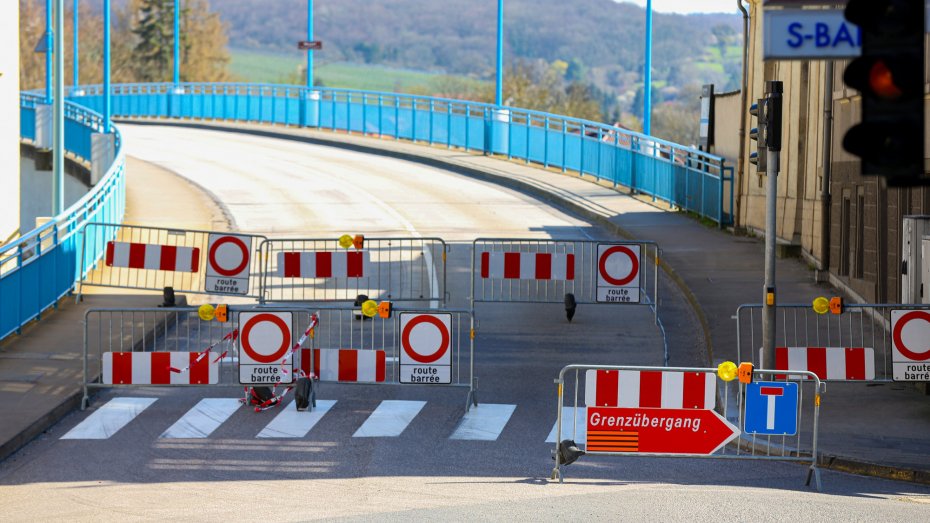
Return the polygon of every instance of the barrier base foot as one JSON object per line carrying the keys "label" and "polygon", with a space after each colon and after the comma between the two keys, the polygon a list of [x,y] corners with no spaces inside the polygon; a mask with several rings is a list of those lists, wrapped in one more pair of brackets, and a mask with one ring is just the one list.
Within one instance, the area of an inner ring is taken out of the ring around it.
{"label": "barrier base foot", "polygon": [[89,396],[85,395],[84,395],[81,401],[80,410],[83,411],[89,406]]}
{"label": "barrier base foot", "polygon": [[555,480],[558,479],[560,484],[563,483],[563,478],[559,467],[557,465],[552,471],[550,478],[551,480]]}
{"label": "barrier base foot", "polygon": [[815,465],[811,465],[808,471],[807,477],[805,485],[810,487],[812,477],[814,478],[815,484],[815,488],[818,492],[822,492],[822,485],[820,471]]}

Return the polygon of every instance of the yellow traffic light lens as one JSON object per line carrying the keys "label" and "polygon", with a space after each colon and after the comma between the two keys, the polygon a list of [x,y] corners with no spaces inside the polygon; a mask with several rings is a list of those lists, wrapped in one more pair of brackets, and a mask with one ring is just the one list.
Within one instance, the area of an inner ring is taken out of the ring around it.
{"label": "yellow traffic light lens", "polygon": [[361,308],[363,315],[370,318],[375,316],[378,312],[378,304],[373,300],[368,300],[363,302]]}
{"label": "yellow traffic light lens", "polygon": [[338,242],[340,246],[347,249],[353,246],[353,237],[347,234],[343,234],[345,235],[340,236]]}
{"label": "yellow traffic light lens", "polygon": [[730,361],[726,361],[718,365],[717,370],[718,377],[724,381],[728,382],[736,379],[737,375],[737,367],[734,363]]}
{"label": "yellow traffic light lens", "polygon": [[215,315],[215,311],[214,307],[210,304],[202,304],[198,309],[198,314],[201,320],[206,321],[211,321]]}
{"label": "yellow traffic light lens", "polygon": [[818,297],[813,300],[812,306],[814,311],[818,314],[825,314],[829,309],[829,300],[824,297]]}

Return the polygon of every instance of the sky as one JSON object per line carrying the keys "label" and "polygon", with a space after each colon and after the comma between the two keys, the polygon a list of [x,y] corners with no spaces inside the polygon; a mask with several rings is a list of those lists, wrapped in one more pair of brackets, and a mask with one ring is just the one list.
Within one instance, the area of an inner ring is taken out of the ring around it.
{"label": "sky", "polygon": [[[704,12],[714,12],[737,13],[739,12],[736,6],[736,0],[652,0],[653,10],[657,12],[691,13]],[[614,0],[620,2],[630,2],[644,7],[647,3],[646,0]]]}

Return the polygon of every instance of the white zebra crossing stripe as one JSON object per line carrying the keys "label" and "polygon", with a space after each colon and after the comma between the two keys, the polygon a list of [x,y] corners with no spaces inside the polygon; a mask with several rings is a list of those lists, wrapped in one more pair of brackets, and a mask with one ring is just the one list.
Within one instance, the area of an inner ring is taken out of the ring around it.
{"label": "white zebra crossing stripe", "polygon": [[207,398],[201,400],[180,419],[163,433],[159,438],[172,439],[206,438],[233,414],[241,405],[240,400],[236,398]]}
{"label": "white zebra crossing stripe", "polygon": [[392,437],[399,436],[425,405],[426,401],[384,400],[366,420],[360,428],[354,433],[352,437]]}
{"label": "white zebra crossing stripe", "polygon": [[315,408],[311,411],[297,411],[293,401],[289,404],[258,434],[256,438],[303,438],[335,404],[336,400],[317,400]]}
{"label": "white zebra crossing stripe", "polygon": [[140,398],[131,397],[127,398],[115,398],[109,401],[59,439],[107,439],[117,432],[148,407],[155,402],[158,398]]}
{"label": "white zebra crossing stripe", "polygon": [[493,441],[497,439],[515,410],[516,405],[504,404],[492,404],[482,403],[467,412],[450,438],[458,440],[472,440]]}
{"label": "white zebra crossing stripe", "polygon": [[[563,407],[562,418],[561,439],[573,439],[576,443],[580,444],[586,440],[586,407],[578,407],[577,412],[571,407]],[[555,421],[545,443],[555,443],[556,439],[556,431],[558,420]]]}

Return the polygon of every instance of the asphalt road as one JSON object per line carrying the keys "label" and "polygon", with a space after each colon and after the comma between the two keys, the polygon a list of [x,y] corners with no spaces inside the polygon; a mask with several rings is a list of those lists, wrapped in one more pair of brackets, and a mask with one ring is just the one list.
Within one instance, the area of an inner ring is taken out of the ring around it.
{"label": "asphalt road", "polygon": [[[73,414],[0,466],[0,503],[5,521],[35,520],[53,515],[66,520],[161,520],[183,516],[199,520],[303,520],[316,518],[474,520],[604,519],[723,520],[924,520],[930,511],[930,488],[824,471],[822,494],[805,487],[803,466],[778,462],[588,456],[565,468],[565,483],[550,482],[552,443],[547,442],[556,420],[556,375],[568,363],[660,365],[663,343],[647,306],[582,305],[572,323],[566,321],[561,304],[479,304],[475,359],[480,405],[469,412],[491,413],[494,429],[465,430],[465,391],[451,388],[323,384],[318,397],[327,410],[302,437],[259,438],[284,411],[278,408],[259,413],[234,406],[235,391],[197,388],[150,388],[107,390],[95,396],[90,410]],[[373,236],[437,236],[450,243],[449,286],[452,307],[468,307],[471,239],[490,236],[547,239],[616,240],[600,229],[521,194],[455,174],[394,159],[287,141],[187,128],[122,125],[127,154],[178,173],[209,191],[225,208],[237,230],[283,237],[333,237],[347,232]],[[698,325],[672,286],[662,280],[660,313],[667,330],[670,351],[680,365],[703,362]],[[69,438],[106,405],[135,409],[124,426],[110,425],[101,439]]]}

